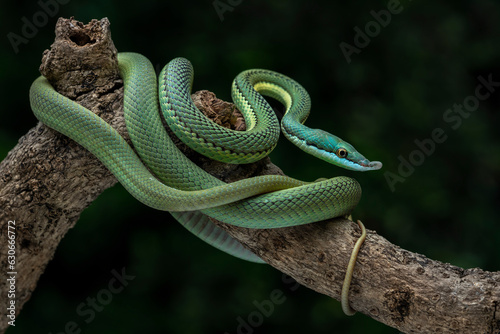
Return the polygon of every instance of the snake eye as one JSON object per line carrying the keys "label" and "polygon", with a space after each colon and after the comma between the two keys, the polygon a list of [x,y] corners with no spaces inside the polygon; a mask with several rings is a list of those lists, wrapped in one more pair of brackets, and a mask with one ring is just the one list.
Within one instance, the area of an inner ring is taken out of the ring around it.
{"label": "snake eye", "polygon": [[346,158],[348,154],[347,150],[343,148],[338,148],[340,149],[337,149],[335,153],[336,153],[336,155],[340,158]]}

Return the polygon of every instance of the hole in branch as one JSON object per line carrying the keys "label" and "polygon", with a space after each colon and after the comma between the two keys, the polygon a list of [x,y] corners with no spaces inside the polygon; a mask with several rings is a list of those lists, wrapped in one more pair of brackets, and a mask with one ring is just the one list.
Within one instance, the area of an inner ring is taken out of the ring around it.
{"label": "hole in branch", "polygon": [[74,32],[70,37],[70,40],[76,44],[80,46],[85,46],[83,45],[95,43],[95,40],[90,38],[91,37],[84,32],[82,31],[76,31],[78,32]]}

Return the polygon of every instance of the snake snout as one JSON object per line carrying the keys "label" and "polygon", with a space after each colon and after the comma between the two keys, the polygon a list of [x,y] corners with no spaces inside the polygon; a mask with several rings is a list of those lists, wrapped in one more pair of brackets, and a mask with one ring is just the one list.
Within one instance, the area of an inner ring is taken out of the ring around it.
{"label": "snake snout", "polygon": [[366,169],[364,170],[376,170],[380,169],[383,165],[380,161],[370,161],[367,159],[361,161],[359,161],[358,164],[363,167]]}
{"label": "snake snout", "polygon": [[369,167],[373,169],[373,170],[377,170],[381,168],[384,165],[381,162],[377,161],[371,161],[369,162],[367,167]]}

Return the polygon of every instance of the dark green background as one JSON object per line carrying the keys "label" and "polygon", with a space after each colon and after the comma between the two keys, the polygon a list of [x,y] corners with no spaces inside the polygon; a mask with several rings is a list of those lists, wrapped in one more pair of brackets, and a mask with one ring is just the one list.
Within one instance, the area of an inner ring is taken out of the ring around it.
{"label": "dark green background", "polygon": [[[245,69],[258,67],[272,69],[291,76],[306,87],[312,97],[313,109],[308,125],[331,131],[350,142],[369,159],[383,161],[382,171],[366,173],[348,172],[315,160],[282,140],[271,158],[289,175],[307,180],[344,174],[357,177],[365,193],[353,216],[403,248],[463,267],[479,267],[491,271],[498,270],[500,237],[498,184],[500,179],[499,116],[499,91],[493,94],[454,131],[443,119],[444,112],[474,93],[480,75],[500,82],[500,24],[500,3],[496,1],[401,1],[402,9],[348,64],[339,46],[342,41],[354,45],[355,26],[363,30],[367,23],[374,20],[369,11],[387,9],[386,1],[242,1],[220,19],[211,1],[96,1],[72,1],[60,6],[55,16],[15,53],[7,38],[9,32],[21,34],[22,16],[31,21],[34,14],[42,10],[36,1],[3,1],[0,10],[2,45],[0,52],[1,67],[0,158],[4,158],[20,137],[38,122],[29,110],[28,87],[37,76],[42,52],[53,42],[56,17],[74,17],[83,22],[108,16],[117,50],[143,53],[159,68],[174,56],[184,56],[192,61],[196,72],[194,89],[209,89],[225,100],[230,99],[230,84],[235,75]],[[394,333],[398,332],[359,314],[354,317],[343,316],[338,302],[301,287],[292,292],[280,273],[270,267],[246,263],[225,255],[198,240],[173,221],[169,214],[146,208],[117,186],[108,190],[82,214],[81,220],[64,238],[32,297],[8,333],[60,333],[68,321],[75,321],[85,333],[237,333],[238,317],[246,318],[257,309],[253,303],[269,299],[273,289],[282,290],[286,299],[253,333]],[[384,172],[398,173],[399,156],[406,158],[417,148],[413,141],[427,139],[435,128],[443,128],[448,138],[402,183],[397,183],[393,192],[387,184]],[[76,311],[77,306],[106,287],[112,276],[111,271],[123,269],[135,277],[88,325]]]}

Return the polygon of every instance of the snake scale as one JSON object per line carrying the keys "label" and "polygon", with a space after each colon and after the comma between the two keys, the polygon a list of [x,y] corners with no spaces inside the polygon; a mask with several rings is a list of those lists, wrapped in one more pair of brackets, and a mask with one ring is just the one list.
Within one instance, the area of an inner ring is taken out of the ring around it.
{"label": "snake scale", "polygon": [[305,182],[285,176],[272,175],[255,177],[227,184],[215,178],[197,166],[179,151],[163,127],[160,112],[174,134],[195,150],[211,158],[228,163],[249,163],[267,156],[276,145],[280,132],[280,125],[271,107],[262,95],[277,99],[285,106],[286,112],[281,122],[281,132],[292,142],[305,151],[319,158],[348,169],[361,171],[376,170],[383,166],[380,162],[368,160],[350,144],[329,133],[303,125],[310,111],[310,97],[301,85],[282,74],[260,69],[244,71],[235,78],[232,87],[232,99],[244,116],[248,131],[240,132],[223,128],[208,120],[194,105],[191,96],[193,69],[189,61],[183,58],[172,59],[160,73],[159,85],[153,66],[146,57],[133,53],[119,53],[118,60],[121,74],[124,81],[124,111],[126,124],[134,149],[106,122],[86,108],[56,92],[45,77],[40,77],[34,81],[30,90],[30,103],[35,116],[47,126],[73,139],[91,152],[110,170],[129,193],[143,203],[155,209],[170,211],[174,217],[193,233],[214,246],[240,258],[256,262],[264,262],[208,220],[210,216],[225,223],[248,228],[272,228],[301,225],[350,214],[360,199],[361,187],[356,180],[343,176],[311,182]]}

